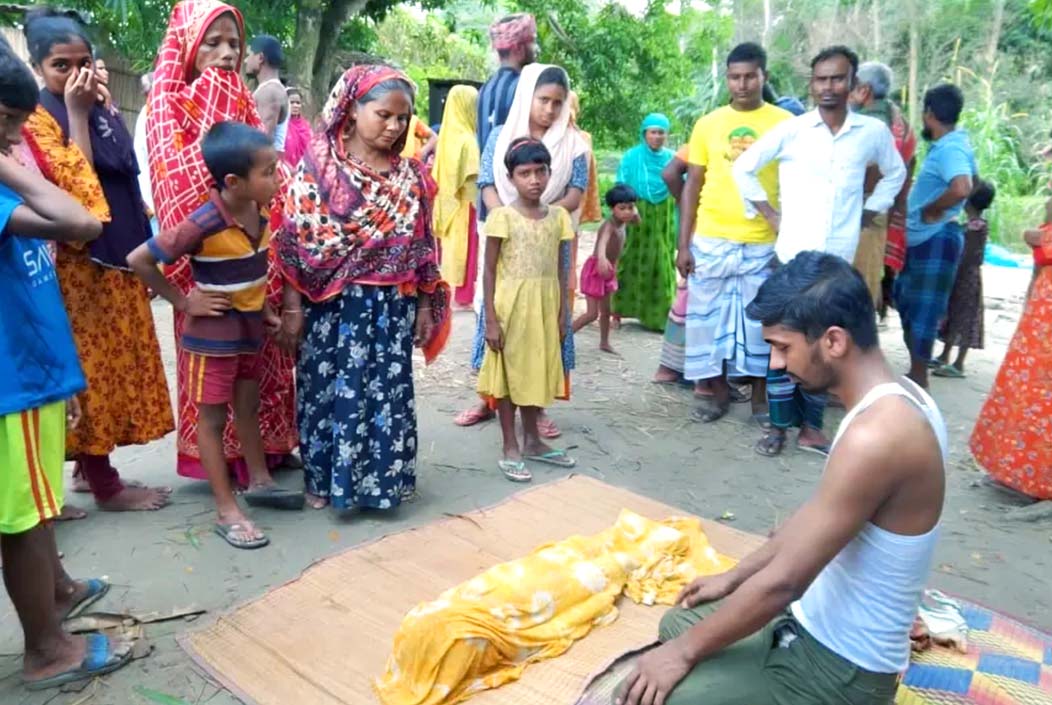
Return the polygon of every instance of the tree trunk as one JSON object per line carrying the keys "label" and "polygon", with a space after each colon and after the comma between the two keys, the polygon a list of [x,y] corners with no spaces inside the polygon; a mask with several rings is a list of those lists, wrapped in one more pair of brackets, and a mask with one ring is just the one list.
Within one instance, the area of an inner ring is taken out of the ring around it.
{"label": "tree trunk", "polygon": [[763,9],[764,21],[761,39],[761,45],[766,48],[768,45],[768,39],[772,21],[771,12],[771,0],[763,0]]}
{"label": "tree trunk", "polygon": [[993,16],[991,22],[991,28],[984,58],[986,63],[988,76],[992,78],[998,54],[998,46],[1003,30],[1005,7],[1005,0],[993,0]]}
{"label": "tree trunk", "polygon": [[909,0],[909,48],[908,71],[908,117],[911,124],[918,125],[920,97],[918,93],[918,68],[920,43],[919,28],[919,16],[917,4],[918,0]]}
{"label": "tree trunk", "polygon": [[295,40],[291,55],[291,78],[297,86],[311,94],[314,109],[319,111],[327,97],[335,66],[340,30],[352,16],[364,8],[367,0],[298,0]]}

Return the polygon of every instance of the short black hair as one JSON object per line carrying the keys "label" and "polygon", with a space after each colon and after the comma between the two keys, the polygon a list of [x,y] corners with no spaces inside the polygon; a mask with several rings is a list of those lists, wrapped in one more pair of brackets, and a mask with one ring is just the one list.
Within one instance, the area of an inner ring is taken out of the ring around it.
{"label": "short black hair", "polygon": [[617,183],[607,191],[605,195],[605,201],[610,208],[623,203],[636,203],[639,199],[638,195],[632,187],[623,183]]}
{"label": "short black hair", "polygon": [[847,59],[852,69],[852,81],[857,76],[859,65],[859,57],[853,50],[846,46],[842,45],[835,45],[823,49],[811,60],[810,67],[812,72],[817,64],[824,62],[832,58],[841,57]]}
{"label": "short black hair", "polygon": [[247,177],[255,161],[257,153],[266,148],[273,147],[273,141],[264,133],[244,123],[229,121],[215,123],[201,142],[202,157],[218,188],[223,189],[226,176],[231,175]]}
{"label": "short black hair", "polygon": [[804,251],[775,271],[761,286],[756,296],[746,309],[746,316],[767,326],[781,325],[789,329],[803,333],[810,342],[816,340],[830,328],[836,326],[848,331],[856,345],[863,350],[873,349],[879,343],[874,305],[868,288],[860,273],[839,256],[815,251]]}
{"label": "short black hair", "polygon": [[558,85],[569,91],[569,79],[564,69],[558,66],[549,66],[540,73],[535,85],[535,90],[542,86],[551,84]]}
{"label": "short black hair", "polygon": [[87,46],[89,52],[93,52],[93,47],[85,29],[75,12],[63,12],[47,6],[42,6],[29,11],[26,15],[24,29],[30,59],[34,65],[39,66],[48,56],[55,44],[67,44],[79,40]]}
{"label": "short black hair", "polygon": [[763,47],[758,44],[751,42],[745,42],[734,47],[728,55],[726,62],[728,67],[733,63],[755,63],[762,71],[766,72],[767,64],[767,54]]}
{"label": "short black hair", "polygon": [[284,62],[284,54],[280,41],[271,35],[263,34],[254,37],[250,43],[250,51],[254,53],[262,53],[267,64],[275,68],[281,68]]}
{"label": "short black hair", "polygon": [[0,35],[0,103],[9,109],[30,112],[36,108],[39,97],[39,89],[35,79],[27,66],[14,52],[5,39]]}
{"label": "short black hair", "polygon": [[541,164],[551,167],[551,154],[543,142],[527,137],[521,137],[511,142],[504,157],[504,164],[509,174],[513,173],[516,167],[526,165]]}
{"label": "short black hair", "polygon": [[968,199],[968,205],[980,213],[981,213],[990,207],[996,195],[996,190],[993,184],[983,179],[977,179],[972,192]]}
{"label": "short black hair", "polygon": [[923,101],[923,111],[930,111],[937,121],[944,125],[956,125],[964,106],[964,97],[961,91],[956,85],[945,83],[931,88],[925,93]]}

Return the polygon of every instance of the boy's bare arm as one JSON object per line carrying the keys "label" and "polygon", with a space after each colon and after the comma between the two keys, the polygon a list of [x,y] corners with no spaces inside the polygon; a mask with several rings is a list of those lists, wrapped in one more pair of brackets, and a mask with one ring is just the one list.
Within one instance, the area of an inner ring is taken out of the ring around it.
{"label": "boy's bare arm", "polygon": [[13,234],[29,237],[65,241],[90,241],[98,237],[102,230],[102,224],[96,219],[71,196],[39,175],[25,168],[12,157],[0,154],[0,181],[21,196],[24,203],[13,211],[8,226]]}
{"label": "boy's bare arm", "polygon": [[173,286],[158,268],[158,261],[151,251],[148,243],[143,243],[129,254],[127,260],[129,265],[140,279],[152,290],[170,303],[178,311],[193,316],[219,316],[232,307],[229,295],[216,292],[203,292],[195,288],[186,296]]}

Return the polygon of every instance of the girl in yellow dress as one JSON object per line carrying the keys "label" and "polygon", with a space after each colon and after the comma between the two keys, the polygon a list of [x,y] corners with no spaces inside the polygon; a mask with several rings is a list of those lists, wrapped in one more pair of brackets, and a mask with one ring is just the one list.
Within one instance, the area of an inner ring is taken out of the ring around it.
{"label": "girl in yellow dress", "polygon": [[[485,226],[486,242],[484,281],[485,333],[487,348],[479,376],[478,393],[497,408],[503,437],[503,454],[498,466],[508,480],[525,483],[533,479],[523,460],[571,468],[576,462],[563,450],[554,450],[542,442],[537,428],[538,414],[557,398],[566,398],[568,389],[561,356],[561,347],[567,303],[566,271],[559,267],[560,242],[575,237],[569,213],[562,207],[542,204],[541,199],[550,178],[551,156],[542,141],[525,137],[514,140],[505,154],[504,165],[519,198],[490,212]],[[515,409],[520,408],[523,424],[523,442],[520,448],[515,426]]]}

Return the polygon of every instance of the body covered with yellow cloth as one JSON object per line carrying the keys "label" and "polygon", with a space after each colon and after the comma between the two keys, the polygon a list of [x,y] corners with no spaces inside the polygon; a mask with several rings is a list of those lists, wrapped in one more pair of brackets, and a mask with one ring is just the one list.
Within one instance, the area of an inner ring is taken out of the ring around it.
{"label": "body covered with yellow cloth", "polygon": [[443,593],[436,600],[418,605],[406,616],[396,636],[385,674],[376,681],[376,690],[384,705],[446,705],[463,701],[475,693],[518,679],[528,664],[558,656],[596,627],[611,623],[617,616],[616,600],[622,593],[639,604],[672,604],[683,587],[696,576],[722,573],[734,566],[734,561],[717,553],[709,544],[696,518],[672,518],[657,522],[623,509],[615,525],[594,536],[576,536],[538,548],[525,557],[493,567],[477,577]]}

